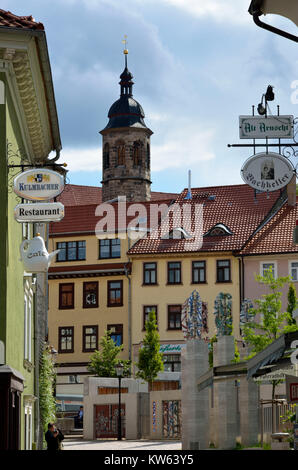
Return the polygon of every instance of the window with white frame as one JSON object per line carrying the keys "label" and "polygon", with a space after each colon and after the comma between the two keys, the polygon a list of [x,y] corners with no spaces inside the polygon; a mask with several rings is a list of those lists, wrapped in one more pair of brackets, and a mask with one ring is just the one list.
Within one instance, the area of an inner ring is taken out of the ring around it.
{"label": "window with white frame", "polygon": [[24,359],[31,363],[32,360],[32,313],[33,293],[29,286],[28,280],[25,285],[24,302]]}
{"label": "window with white frame", "polygon": [[25,450],[32,450],[32,405],[30,404],[25,404]]}
{"label": "window with white frame", "polygon": [[296,261],[290,261],[289,264],[290,264],[289,269],[289,273],[293,281],[298,281],[298,260]]}
{"label": "window with white frame", "polygon": [[277,277],[277,265],[275,261],[269,261],[267,262],[261,262],[260,265],[260,272],[261,276],[264,276],[266,272],[270,270],[271,267],[273,277],[276,279]]}

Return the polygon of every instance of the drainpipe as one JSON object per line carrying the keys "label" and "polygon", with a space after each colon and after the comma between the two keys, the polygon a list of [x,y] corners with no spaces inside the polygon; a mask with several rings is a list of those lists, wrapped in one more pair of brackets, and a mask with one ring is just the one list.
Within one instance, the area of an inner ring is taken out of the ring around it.
{"label": "drainpipe", "polygon": [[[124,264],[125,276],[127,277],[128,281],[128,343],[129,359],[131,362],[132,358],[132,320],[131,299],[131,277],[128,273],[128,270],[127,263]],[[127,232],[128,238],[128,252],[130,248],[130,240],[129,235]],[[131,262],[130,258],[127,262]]]}

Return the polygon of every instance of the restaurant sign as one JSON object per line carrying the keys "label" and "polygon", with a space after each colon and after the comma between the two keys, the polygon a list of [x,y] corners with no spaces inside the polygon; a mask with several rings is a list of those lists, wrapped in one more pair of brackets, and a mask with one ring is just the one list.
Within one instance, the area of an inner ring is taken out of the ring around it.
{"label": "restaurant sign", "polygon": [[239,116],[239,133],[240,139],[254,139],[277,138],[284,138],[289,139],[293,138],[293,121],[294,119],[292,115],[283,115],[281,116],[269,116],[265,117],[253,116]]}
{"label": "restaurant sign", "polygon": [[52,199],[59,195],[64,190],[64,177],[55,171],[40,168],[36,169],[36,168],[20,173],[14,180],[14,192],[21,197],[28,200],[35,200],[44,201]]}
{"label": "restaurant sign", "polygon": [[272,153],[260,153],[253,156],[246,160],[241,170],[241,175],[244,182],[253,188],[260,191],[270,192],[278,190],[289,184],[293,177],[294,173],[294,168],[291,162],[286,158],[279,154],[271,152]]}
{"label": "restaurant sign", "polygon": [[37,222],[57,222],[63,219],[64,215],[64,207],[62,203],[58,202],[54,202],[52,203],[28,203],[18,204],[15,208],[14,212],[14,216],[17,222],[23,223],[30,222],[34,223]]}

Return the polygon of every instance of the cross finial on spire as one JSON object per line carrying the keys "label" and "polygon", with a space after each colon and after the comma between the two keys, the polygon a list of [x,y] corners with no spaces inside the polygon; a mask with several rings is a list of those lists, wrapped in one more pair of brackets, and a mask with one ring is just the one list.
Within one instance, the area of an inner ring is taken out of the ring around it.
{"label": "cross finial on spire", "polygon": [[127,39],[127,35],[124,35],[124,40],[123,38],[122,42],[125,46],[124,50],[123,51],[123,52],[125,56],[125,65],[127,68],[127,53],[128,55],[127,42],[128,42]]}

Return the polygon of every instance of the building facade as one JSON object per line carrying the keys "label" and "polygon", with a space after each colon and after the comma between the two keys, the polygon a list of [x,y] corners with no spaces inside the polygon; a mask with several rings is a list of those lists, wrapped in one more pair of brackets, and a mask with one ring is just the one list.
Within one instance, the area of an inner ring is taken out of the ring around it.
{"label": "building facade", "polygon": [[[0,343],[1,347],[0,376],[0,398],[1,402],[0,421],[0,448],[13,450],[22,449],[32,450],[33,442],[38,443],[40,430],[38,377],[40,351],[45,338],[45,322],[46,314],[45,301],[40,312],[36,292],[39,291],[44,299],[46,288],[46,278],[39,281],[30,273],[26,273],[19,259],[19,247],[23,240],[33,237],[35,228],[29,224],[19,224],[14,219],[14,208],[20,201],[12,191],[13,178],[22,170],[12,165],[31,165],[46,162],[52,149],[59,153],[61,146],[45,33],[43,25],[34,21],[32,17],[20,17],[0,9],[0,29],[1,45],[0,49],[1,131],[0,145],[1,149],[1,179],[0,202],[2,208],[0,254],[1,258],[0,277]],[[39,330],[40,322],[43,326],[43,331]]]}

